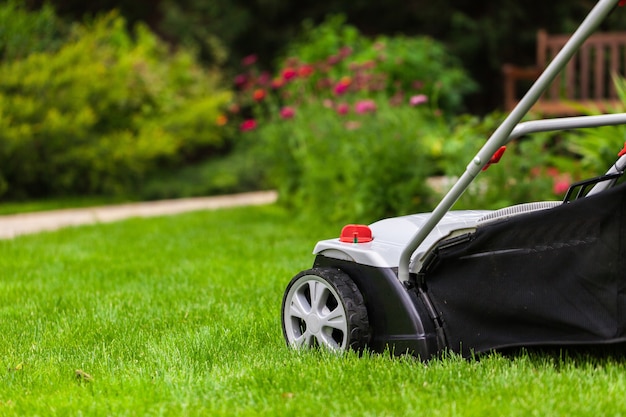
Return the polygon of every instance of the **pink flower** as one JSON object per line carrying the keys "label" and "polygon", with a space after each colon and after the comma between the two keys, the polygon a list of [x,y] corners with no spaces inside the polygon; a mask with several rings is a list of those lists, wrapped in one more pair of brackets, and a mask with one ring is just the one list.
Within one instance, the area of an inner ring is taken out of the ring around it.
{"label": "pink flower", "polygon": [[294,108],[289,106],[284,106],[280,111],[280,117],[284,119],[290,119],[294,117],[295,115],[295,110]]}
{"label": "pink flower", "polygon": [[345,93],[348,89],[352,83],[352,79],[350,77],[344,76],[346,77],[342,77],[340,81],[335,85],[334,89],[334,93],[337,95],[341,95]]}
{"label": "pink flower", "polygon": [[236,87],[239,88],[244,88],[248,81],[248,77],[247,76],[243,74],[238,74],[240,75],[235,76],[234,82]]}
{"label": "pink flower", "polygon": [[557,179],[561,174],[557,168],[555,167],[548,167],[546,170],[546,174],[551,177]]}
{"label": "pink flower", "polygon": [[327,64],[331,66],[335,65],[341,61],[341,58],[338,56],[336,55],[332,55],[327,58]]}
{"label": "pink flower", "polygon": [[572,181],[571,175],[568,173],[559,173],[558,169],[550,166],[547,170],[547,175],[553,178],[553,192],[558,195],[564,194],[569,188]]}
{"label": "pink flower", "polygon": [[347,57],[352,54],[353,51],[351,47],[347,46],[340,48],[339,55],[342,59],[343,58]]}
{"label": "pink flower", "polygon": [[355,105],[355,109],[356,113],[363,114],[373,112],[377,111],[376,110],[376,103],[372,100],[360,100],[362,101],[358,101]]}
{"label": "pink flower", "polygon": [[418,94],[420,95],[415,95],[411,97],[409,101],[410,105],[414,107],[425,103],[429,101],[427,96],[423,94]]}
{"label": "pink flower", "polygon": [[257,61],[257,55],[253,54],[247,56],[242,59],[242,64],[245,66],[250,66],[256,63]]}
{"label": "pink flower", "polygon": [[340,103],[339,105],[338,103],[336,110],[339,115],[345,115],[349,113],[350,107],[347,103]]}
{"label": "pink flower", "polygon": [[271,74],[269,72],[265,71],[258,76],[257,83],[260,85],[266,85],[270,82],[271,78]]}
{"label": "pink flower", "polygon": [[247,119],[241,123],[240,128],[241,131],[249,131],[254,130],[257,126],[257,124],[255,120],[253,119]]}
{"label": "pink flower", "polygon": [[566,193],[570,186],[569,182],[564,180],[559,180],[561,181],[555,181],[553,187],[553,192],[558,195],[561,195]]}
{"label": "pink flower", "polygon": [[337,95],[341,95],[345,93],[347,90],[349,86],[349,85],[340,83],[336,85],[334,89],[334,93]]}
{"label": "pink flower", "polygon": [[298,75],[297,71],[293,68],[291,67],[287,67],[289,68],[285,68],[282,73],[282,76],[284,80],[288,81],[294,78]]}

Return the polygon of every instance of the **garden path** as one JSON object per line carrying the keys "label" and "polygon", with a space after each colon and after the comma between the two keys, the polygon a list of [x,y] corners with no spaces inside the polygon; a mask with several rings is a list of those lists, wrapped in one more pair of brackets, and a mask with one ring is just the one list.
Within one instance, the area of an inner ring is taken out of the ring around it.
{"label": "garden path", "polygon": [[277,195],[276,191],[261,191],[221,196],[165,200],[85,208],[59,210],[9,215],[0,216],[0,239],[10,239],[16,236],[56,230],[65,227],[99,223],[109,223],[132,217],[146,217],[172,215],[190,211],[209,210],[240,206],[269,204],[276,201]]}

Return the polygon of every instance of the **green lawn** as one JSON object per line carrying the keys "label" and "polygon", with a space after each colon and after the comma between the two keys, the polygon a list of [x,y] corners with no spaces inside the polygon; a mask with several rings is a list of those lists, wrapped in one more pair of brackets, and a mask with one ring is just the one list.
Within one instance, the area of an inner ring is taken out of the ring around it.
{"label": "green lawn", "polygon": [[412,359],[373,355],[360,358],[352,354],[340,356],[321,352],[296,352],[285,348],[280,329],[280,305],[283,289],[293,274],[312,265],[311,249],[317,240],[338,234],[340,225],[313,224],[297,220],[274,205],[208,212],[153,219],[134,219],[119,223],[76,228],[0,242],[0,415],[196,416],[266,415],[271,416],[387,416],[626,415],[626,360],[608,357],[526,354],[509,357],[492,355],[473,362],[453,357],[424,364]]}

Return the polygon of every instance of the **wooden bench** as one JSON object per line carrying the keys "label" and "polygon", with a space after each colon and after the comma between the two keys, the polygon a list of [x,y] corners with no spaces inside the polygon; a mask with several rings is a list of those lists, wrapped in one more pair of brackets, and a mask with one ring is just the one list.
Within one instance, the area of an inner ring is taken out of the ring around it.
{"label": "wooden bench", "polygon": [[[587,109],[606,111],[623,109],[624,105],[618,96],[614,83],[614,77],[624,77],[626,73],[626,32],[593,33],[554,81],[546,92],[531,109],[532,113],[548,116],[564,116],[581,114]],[[539,30],[537,36],[536,67],[524,68],[505,63],[502,68],[504,79],[504,106],[507,111],[512,110],[525,92],[567,41],[571,35],[550,35],[544,30]]]}

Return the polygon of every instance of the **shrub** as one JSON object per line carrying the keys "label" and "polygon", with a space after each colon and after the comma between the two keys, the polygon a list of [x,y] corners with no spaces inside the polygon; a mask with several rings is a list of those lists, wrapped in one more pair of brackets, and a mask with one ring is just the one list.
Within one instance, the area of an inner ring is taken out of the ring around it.
{"label": "shrub", "polygon": [[[507,149],[499,163],[491,166],[486,171],[481,172],[461,198],[454,208],[469,209],[494,209],[519,203],[540,200],[552,200],[558,197],[552,193],[552,179],[543,171],[552,164],[552,153],[544,151],[546,135],[535,135],[509,142]],[[482,118],[467,115],[457,118],[451,127],[451,133],[445,140],[435,145],[440,151],[442,155],[440,163],[448,183],[459,177],[465,170],[472,156],[476,154],[504,118],[503,114],[496,112]]]}
{"label": "shrub", "polygon": [[[590,164],[586,162],[589,158],[596,161],[594,152],[603,151],[607,140],[615,145],[615,141],[608,138],[606,133],[623,127],[604,127],[606,128],[541,133],[537,133],[514,140],[507,145],[507,150],[500,162],[479,175],[454,208],[479,208],[494,209],[525,202],[548,200],[561,200],[572,182],[599,175],[605,172],[616,159],[616,155],[622,145],[618,144],[613,147],[613,156],[602,163]],[[444,140],[436,139],[431,146],[442,154],[439,163],[449,183],[463,173],[471,157],[476,154],[481,147],[505,117],[499,112],[495,112],[482,118],[467,115],[457,118],[451,125],[451,134]],[[599,138],[599,133],[603,138],[595,142],[584,139],[591,147],[588,152],[577,146],[583,138]]]}
{"label": "shrub", "polygon": [[257,191],[264,188],[263,174],[264,170],[258,160],[253,154],[234,150],[225,155],[186,165],[176,169],[164,170],[148,178],[143,184],[137,195],[138,198],[147,200],[191,197],[198,196],[230,194],[251,191]]}
{"label": "shrub", "polygon": [[[279,189],[281,200],[299,212],[337,219],[368,220],[432,207],[432,193],[426,182],[427,178],[437,173],[436,155],[423,151],[426,139],[447,133],[445,114],[451,115],[439,106],[445,102],[449,111],[457,102],[455,96],[459,97],[473,85],[460,67],[454,67],[452,58],[448,59],[442,46],[430,39],[382,38],[372,41],[360,35],[357,30],[344,24],[340,18],[334,18],[317,28],[309,28],[309,33],[290,47],[290,56],[282,61],[275,75],[261,72],[254,66],[255,56],[245,58],[246,71],[236,77],[238,94],[233,113],[241,121],[240,128],[245,134],[242,138],[267,166],[269,181]],[[451,64],[443,69],[442,62]]]}
{"label": "shrub", "polygon": [[381,35],[372,39],[362,36],[356,27],[346,24],[344,15],[329,16],[320,26],[314,26],[309,20],[304,23],[302,36],[287,46],[287,56],[296,57],[299,62],[308,63],[316,63],[324,69],[312,78],[315,82],[328,78],[338,80],[344,75],[354,72],[356,77],[370,76],[379,80],[389,97],[417,90],[426,95],[443,111],[457,114],[462,108],[462,98],[477,89],[476,83],[469,77],[458,59],[449,53],[442,43],[427,36],[408,37],[403,35],[389,36]]}
{"label": "shrub", "polygon": [[[459,66],[439,64],[454,61],[440,45],[428,38],[381,38],[370,42],[339,18],[316,28],[309,27],[310,34],[289,47],[290,56],[281,62],[276,74],[262,73],[254,67],[254,55],[245,60],[247,70],[236,78],[238,94],[233,116],[241,119],[240,129],[246,133],[241,138],[267,167],[269,181],[279,189],[281,201],[302,213],[337,220],[365,222],[384,217],[431,210],[455,179],[464,172],[470,159],[481,148],[505,116],[497,111],[482,118],[468,115],[454,115],[462,94],[473,86]],[[597,174],[585,161],[588,157],[574,151],[569,144],[580,136],[579,131],[535,134],[511,142],[502,161],[479,176],[454,208],[496,208],[529,201],[562,199],[571,182]],[[436,186],[436,179],[443,179],[443,186]]]}
{"label": "shrub", "polygon": [[258,128],[264,159],[268,162],[270,179],[278,186],[281,200],[298,211],[335,220],[367,221],[382,217],[406,213],[432,206],[432,192],[424,180],[435,173],[435,166],[429,155],[422,152],[420,136],[435,127],[430,119],[434,117],[428,107],[393,106],[383,99],[368,101],[356,101],[344,115],[341,103],[331,109],[315,102],[300,105],[293,117],[274,121]]}
{"label": "shrub", "polygon": [[[617,155],[621,149],[625,146],[626,136],[626,125],[618,125],[616,126],[607,126],[598,128],[581,130],[575,135],[573,135],[568,145],[570,150],[574,153],[580,156],[582,166],[586,169],[599,175],[607,170],[617,159]],[[626,103],[626,79],[617,77],[614,82],[618,96],[622,103]],[[581,107],[583,114],[591,115],[602,114],[598,109]],[[618,113],[624,111],[623,105],[615,109],[609,109],[611,113]]]}
{"label": "shrub", "polygon": [[207,73],[197,65],[192,54],[183,49],[172,55],[165,45],[143,25],[137,25],[133,36],[126,31],[124,20],[113,13],[97,19],[91,24],[75,27],[71,39],[56,52],[33,53],[21,60],[2,63],[0,67],[0,194],[10,198],[87,193],[128,193],[145,177],[159,166],[175,165],[208,147],[219,147],[227,133],[216,126],[221,106],[229,100],[229,93],[217,89],[217,77]]}

